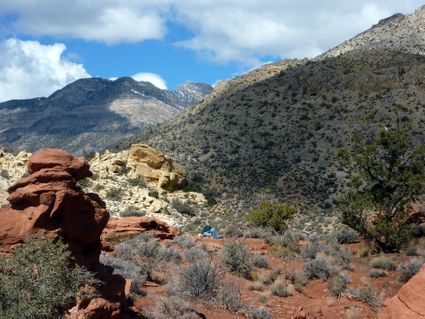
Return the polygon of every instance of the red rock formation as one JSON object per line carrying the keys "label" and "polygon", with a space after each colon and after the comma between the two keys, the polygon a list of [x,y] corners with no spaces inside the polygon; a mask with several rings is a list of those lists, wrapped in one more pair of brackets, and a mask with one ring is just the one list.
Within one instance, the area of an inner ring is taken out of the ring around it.
{"label": "red rock formation", "polygon": [[70,310],[68,317],[73,319],[88,318],[96,319],[123,318],[122,309],[126,307],[131,285],[130,281],[118,275],[112,275],[112,268],[99,264],[99,256],[102,248],[101,235],[107,246],[107,240],[111,237],[138,233],[142,231],[152,232],[159,238],[173,238],[176,233],[175,229],[162,222],[146,217],[132,217],[120,219],[112,219],[108,225],[109,216],[104,203],[96,194],[85,194],[77,185],[77,181],[83,178],[91,176],[88,163],[82,158],[74,157],[65,151],[53,149],[43,149],[29,157],[28,168],[30,175],[18,181],[8,189],[9,195],[8,200],[11,205],[0,208],[0,252],[10,253],[15,245],[21,243],[27,236],[37,236],[62,237],[69,246],[78,264],[95,271],[103,283],[97,289],[98,297],[94,299],[83,299],[78,301],[77,305]]}
{"label": "red rock formation", "polygon": [[100,236],[109,219],[109,215],[106,209],[105,204],[96,194],[86,194],[80,190],[76,183],[80,179],[91,176],[88,163],[82,158],[74,157],[65,151],[52,149],[43,149],[30,157],[28,164],[29,176],[22,178],[8,189],[10,206],[0,208],[0,251],[8,253],[12,250],[13,246],[23,241],[26,237],[31,236],[43,235],[52,237],[61,236],[68,244],[75,257],[77,263],[92,270],[98,263],[101,247]]}
{"label": "red rock formation", "polygon": [[117,237],[123,237],[144,232],[148,232],[160,239],[173,239],[177,234],[177,230],[164,222],[148,217],[141,217],[111,218],[103,231],[101,238],[104,249],[110,250],[111,245],[111,241],[116,240]]}
{"label": "red rock formation", "polygon": [[423,266],[421,270],[402,287],[396,295],[385,302],[385,307],[379,317],[381,319],[425,319],[425,266]]}

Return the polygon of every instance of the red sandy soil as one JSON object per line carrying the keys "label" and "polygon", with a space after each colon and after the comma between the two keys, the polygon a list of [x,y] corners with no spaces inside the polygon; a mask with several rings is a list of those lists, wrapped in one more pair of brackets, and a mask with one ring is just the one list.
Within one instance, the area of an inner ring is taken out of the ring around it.
{"label": "red sandy soil", "polygon": [[[342,318],[355,318],[360,319],[377,318],[378,313],[366,304],[355,300],[350,300],[349,295],[338,298],[329,296],[327,283],[316,280],[311,281],[300,293],[294,290],[292,291],[293,295],[286,298],[270,295],[265,305],[259,301],[259,297],[263,292],[248,290],[253,281],[226,273],[226,279],[232,279],[240,285],[243,301],[247,304],[266,307],[272,312],[273,318],[327,318],[331,319]],[[388,276],[375,279],[368,276],[370,270],[369,259],[361,259],[355,254],[365,243],[346,245],[353,253],[353,270],[349,271],[352,282],[348,287],[357,289],[366,279],[372,286],[374,291],[386,298],[394,296],[403,284],[397,282],[397,271],[387,271]],[[257,269],[256,274],[279,267],[286,269],[301,270],[303,263],[301,259],[285,260],[273,257],[270,252],[271,246],[265,243],[263,239],[244,239],[240,240],[253,252],[262,253],[268,257],[270,264],[267,269]],[[199,304],[192,304],[193,308],[203,314],[209,319],[230,319],[245,318],[240,315],[236,315],[215,306],[207,306]],[[150,305],[160,298],[166,296],[163,286],[147,282],[146,287],[146,296],[136,301],[136,305],[140,307]],[[211,238],[201,238],[193,237],[199,246],[202,242],[210,249],[215,251],[214,258],[218,257],[220,248],[233,239],[215,240]],[[387,255],[397,262],[405,262],[407,258],[401,255]],[[180,268],[176,267],[173,272],[176,276]],[[306,315],[305,317],[299,315]]]}

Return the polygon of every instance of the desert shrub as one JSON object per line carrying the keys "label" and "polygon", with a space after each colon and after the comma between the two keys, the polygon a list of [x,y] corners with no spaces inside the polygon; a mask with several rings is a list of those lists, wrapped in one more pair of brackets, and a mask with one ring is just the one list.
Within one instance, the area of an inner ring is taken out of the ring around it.
{"label": "desert shrub", "polygon": [[146,213],[142,211],[134,209],[129,209],[120,213],[120,217],[129,217],[136,216],[138,217],[147,215],[146,214]]}
{"label": "desert shrub", "polygon": [[150,189],[148,193],[149,196],[157,199],[159,198],[159,192],[157,190],[151,189]]}
{"label": "desert shrub", "polygon": [[192,263],[197,261],[204,260],[208,259],[209,255],[208,254],[205,250],[195,247],[192,247],[187,250],[186,250],[185,254],[186,260]]}
{"label": "desert shrub", "polygon": [[147,186],[146,182],[144,178],[140,176],[134,178],[128,179],[128,183],[132,186],[136,187],[145,188]]}
{"label": "desert shrub", "polygon": [[327,264],[326,260],[322,259],[318,259],[308,260],[304,265],[303,271],[305,275],[308,279],[315,279],[315,278],[319,279],[323,281],[329,278],[331,274],[331,271],[328,264]]}
{"label": "desert shrub", "polygon": [[234,238],[238,238],[243,236],[243,234],[240,228],[241,227],[239,227],[235,225],[230,225],[225,228],[224,233],[225,237]]}
{"label": "desert shrub", "polygon": [[371,248],[368,246],[363,246],[358,250],[357,254],[360,258],[364,258],[369,256],[371,253]]}
{"label": "desert shrub", "polygon": [[289,271],[285,272],[285,279],[292,283],[296,291],[301,292],[303,289],[307,284],[309,280],[303,272],[296,272],[292,270],[293,271]]}
{"label": "desert shrub", "polygon": [[190,248],[195,246],[196,244],[195,242],[190,236],[186,235],[180,235],[182,236],[177,236],[174,240],[177,244],[185,248]]}
{"label": "desert shrub", "polygon": [[158,255],[159,259],[162,260],[172,261],[176,263],[179,263],[182,259],[181,255],[179,252],[179,251],[172,247],[161,247]]}
{"label": "desert shrub", "polygon": [[231,312],[235,313],[240,311],[243,307],[242,297],[240,288],[237,282],[233,281],[226,280],[220,288],[218,292],[218,298],[219,304],[227,309]]}
{"label": "desert shrub", "polygon": [[420,237],[425,236],[425,226],[423,225],[414,225],[412,229],[412,233],[414,237]]}
{"label": "desert shrub", "polygon": [[296,233],[297,232],[287,230],[284,234],[275,236],[275,237],[272,243],[273,244],[272,251],[273,255],[280,258],[288,258],[295,257],[300,252],[299,241],[301,238],[300,234]]}
{"label": "desert shrub", "polygon": [[396,270],[397,266],[396,265],[393,261],[388,258],[384,256],[380,256],[373,258],[370,262],[370,266],[374,268],[387,270],[388,271],[392,271]]}
{"label": "desert shrub", "polygon": [[211,207],[215,206],[218,202],[213,196],[207,196],[207,204],[206,202],[207,207]]}
{"label": "desert shrub", "polygon": [[115,250],[117,258],[125,259],[131,261],[140,260],[140,257],[144,257],[142,261],[152,266],[156,266],[158,262],[163,261],[172,261],[176,263],[181,262],[181,256],[179,252],[175,249],[171,247],[162,247],[158,241],[154,240],[147,234],[141,234],[117,245]]}
{"label": "desert shrub", "polygon": [[122,189],[118,188],[111,188],[113,189],[109,189],[106,194],[106,197],[111,199],[114,200],[121,200],[122,197],[124,192]]}
{"label": "desert shrub", "polygon": [[308,244],[301,250],[301,254],[304,259],[315,259],[317,254],[322,250],[322,248],[320,244],[316,242],[313,242]]}
{"label": "desert shrub", "polygon": [[254,267],[261,268],[267,268],[269,264],[269,261],[267,257],[259,253],[254,253],[252,256],[252,262]]}
{"label": "desert shrub", "polygon": [[374,278],[386,277],[387,276],[386,272],[380,269],[374,269],[369,272],[369,277]]}
{"label": "desert shrub", "polygon": [[261,293],[258,297],[258,301],[262,303],[267,303],[270,297],[271,293],[268,291]]}
{"label": "desert shrub", "polygon": [[406,249],[405,254],[407,256],[418,256],[420,255],[416,249],[417,248],[411,247],[410,247]]}
{"label": "desert shrub", "polygon": [[343,244],[348,244],[360,242],[359,241],[358,237],[355,232],[346,230],[341,230],[337,235],[337,239],[338,243]]}
{"label": "desert shrub", "polygon": [[272,284],[271,289],[272,294],[281,297],[287,297],[292,295],[290,288],[286,285],[284,281],[280,279],[278,279]]}
{"label": "desert shrub", "polygon": [[267,284],[266,285],[270,284],[275,280],[277,276],[276,277],[272,271],[266,271],[268,272],[263,272],[258,275],[258,281],[263,284]]}
{"label": "desert shrub", "polygon": [[171,204],[174,209],[181,214],[192,216],[196,215],[195,214],[195,211],[193,207],[189,204],[188,203],[184,203],[181,201],[177,199],[173,199]]}
{"label": "desert shrub", "polygon": [[128,279],[135,279],[141,276],[147,275],[147,269],[141,264],[137,264],[133,261],[115,257],[102,254],[100,257],[100,262],[105,265],[112,267],[114,269],[114,273],[122,276]]}
{"label": "desert shrub", "polygon": [[270,234],[270,233],[265,230],[264,228],[256,227],[250,227],[243,232],[243,237],[248,238],[265,238],[271,235]]}
{"label": "desert shrub", "polygon": [[222,277],[217,267],[209,260],[200,260],[202,261],[197,261],[191,264],[182,271],[180,275],[180,285],[182,292],[190,298],[200,299],[206,303],[215,297],[222,281]]}
{"label": "desert shrub", "polygon": [[260,291],[264,290],[263,289],[263,284],[261,282],[257,281],[252,284],[248,286],[249,290]]}
{"label": "desert shrub", "polygon": [[295,214],[300,210],[295,206],[284,204],[279,203],[275,201],[267,200],[263,200],[259,205],[259,207],[253,210],[248,213],[246,218],[248,222],[256,226],[259,226],[269,228],[281,233],[287,229],[287,222],[292,219]]}
{"label": "desert shrub", "polygon": [[381,297],[376,295],[375,293],[369,285],[365,285],[361,287],[356,289],[350,289],[350,292],[354,298],[363,302],[375,309],[377,309],[382,305],[383,301]]}
{"label": "desert shrub", "polygon": [[420,261],[417,259],[413,259],[408,263],[400,266],[398,280],[402,282],[406,282],[412,278],[421,268],[424,263],[425,262]]}
{"label": "desert shrub", "polygon": [[335,265],[340,267],[345,270],[353,269],[352,268],[352,254],[350,250],[345,248],[337,247],[334,251],[329,254],[333,257],[333,258]]}
{"label": "desert shrub", "polygon": [[125,243],[130,246],[132,250],[134,255],[141,256],[151,259],[155,260],[159,259],[160,251],[161,247],[159,243],[158,242],[153,240],[147,235],[143,234],[133,238],[127,242]]}
{"label": "desert shrub", "polygon": [[170,296],[172,297],[163,298],[158,301],[152,311],[146,314],[147,319],[199,319],[204,318],[196,312],[183,300],[175,296]]}
{"label": "desert shrub", "polygon": [[16,319],[27,319],[38,318],[42,319],[59,318],[68,307],[72,305],[82,285],[96,283],[94,276],[80,267],[71,268],[71,254],[68,250],[67,246],[60,241],[44,238],[29,238],[15,249],[13,256],[8,258],[0,257],[0,318]]}
{"label": "desert shrub", "polygon": [[321,238],[317,233],[313,233],[309,235],[308,238],[307,238],[310,243],[318,243],[321,239]]}
{"label": "desert shrub", "polygon": [[332,296],[340,297],[346,290],[347,289],[347,285],[351,282],[351,280],[348,274],[344,272],[339,274],[332,278],[328,285],[329,293]]}
{"label": "desert shrub", "polygon": [[272,319],[272,316],[269,310],[263,307],[258,307],[260,308],[251,309],[247,311],[246,316],[247,317],[250,319]]}
{"label": "desert shrub", "polygon": [[222,247],[221,254],[221,261],[229,271],[234,272],[240,276],[249,277],[253,268],[252,256],[244,244],[238,241],[232,241]]}

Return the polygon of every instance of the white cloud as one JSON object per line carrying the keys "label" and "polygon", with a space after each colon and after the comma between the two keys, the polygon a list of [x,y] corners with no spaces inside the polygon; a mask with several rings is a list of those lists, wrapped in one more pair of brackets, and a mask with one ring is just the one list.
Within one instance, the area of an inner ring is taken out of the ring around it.
{"label": "white cloud", "polygon": [[46,96],[61,88],[65,85],[80,78],[90,76],[81,64],[76,64],[63,58],[62,55],[66,48],[64,44],[58,43],[51,45],[43,45],[36,41],[23,41],[11,38],[0,43],[0,101],[15,99],[32,98],[38,96]]}
{"label": "white cloud", "polygon": [[162,77],[157,74],[153,73],[138,73],[134,75],[133,74],[132,78],[137,81],[140,81],[149,82],[155,86],[163,90],[166,90],[167,88],[166,82]]}
{"label": "white cloud", "polygon": [[1,7],[3,15],[11,14],[17,16],[10,25],[14,32],[35,36],[46,35],[50,36],[69,37],[98,41],[110,44],[138,42],[149,39],[161,39],[166,31],[165,21],[161,15],[167,10],[161,4],[162,0],[150,0],[138,1],[126,0],[122,1],[116,0],[91,1],[83,0],[45,0],[41,1],[23,0],[1,0]]}
{"label": "white cloud", "polygon": [[45,0],[41,1],[25,0],[0,0],[1,4],[0,16],[12,16],[16,17],[7,27],[12,33],[40,36],[71,37],[99,41],[109,44],[116,44],[126,42],[139,42],[149,39],[163,39],[167,31],[167,23],[177,24],[189,30],[192,35],[177,42],[179,46],[196,51],[201,58],[220,63],[236,63],[251,67],[270,57],[312,57],[363,31],[379,20],[397,12],[409,13],[423,4],[423,0],[321,0],[189,0],[105,0],[99,1],[77,0]]}
{"label": "white cloud", "polygon": [[248,66],[259,65],[267,56],[290,57],[313,57],[370,27],[381,19],[397,12],[410,12],[421,5],[422,0],[408,0],[404,1],[394,0],[341,0],[337,1],[331,0],[324,1],[310,0],[237,0],[231,1],[221,0],[180,0],[176,6],[176,19],[192,31],[194,35],[192,38],[179,42],[180,46],[197,51],[200,55],[221,63],[240,63]]}

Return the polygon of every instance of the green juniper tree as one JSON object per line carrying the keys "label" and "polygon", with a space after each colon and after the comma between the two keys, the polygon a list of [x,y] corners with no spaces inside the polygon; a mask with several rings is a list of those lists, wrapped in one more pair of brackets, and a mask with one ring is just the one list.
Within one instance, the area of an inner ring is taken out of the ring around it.
{"label": "green juniper tree", "polygon": [[66,245],[60,241],[47,238],[28,238],[25,242],[17,247],[12,257],[0,257],[0,319],[41,319],[62,318],[64,313],[73,303],[82,286],[86,284],[91,285],[98,283],[92,274],[79,267],[70,268],[72,260],[71,254]]}
{"label": "green juniper tree", "polygon": [[276,201],[268,200],[264,200],[260,202],[258,207],[252,210],[247,214],[246,219],[250,224],[257,226],[268,228],[277,232],[282,233],[288,228],[287,222],[293,218],[295,214],[297,214],[299,210],[296,206],[286,204],[282,204]]}
{"label": "green juniper tree", "polygon": [[351,140],[352,144],[351,149],[342,148],[338,149],[339,158],[347,165],[351,179],[350,191],[340,200],[340,209],[342,213],[342,221],[359,232],[363,236],[377,244],[383,251],[396,251],[409,239],[412,228],[412,222],[406,212],[406,205],[416,200],[418,195],[425,193],[425,145],[414,146],[411,137],[411,129],[409,125],[398,126],[393,129],[379,128],[374,136],[369,137],[364,133],[355,133]]}

